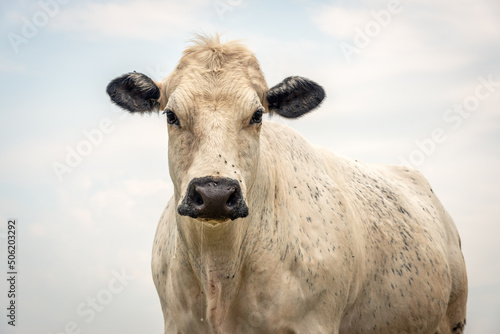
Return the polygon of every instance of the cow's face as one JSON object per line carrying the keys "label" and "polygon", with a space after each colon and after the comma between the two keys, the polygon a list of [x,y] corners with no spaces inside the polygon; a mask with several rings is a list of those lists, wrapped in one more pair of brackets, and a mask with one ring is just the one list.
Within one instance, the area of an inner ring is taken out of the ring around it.
{"label": "cow's face", "polygon": [[216,77],[212,74],[196,73],[192,71],[181,79],[170,95],[163,112],[166,116],[169,135],[169,168],[176,192],[179,214],[214,221],[242,218],[248,215],[246,196],[254,181],[259,160],[259,140],[263,115],[266,111],[258,91],[241,75],[237,76],[232,73]]}
{"label": "cow's face", "polygon": [[115,103],[132,112],[147,112],[158,110],[165,115],[169,136],[169,168],[175,191],[178,214],[215,223],[246,217],[249,213],[246,198],[255,180],[259,163],[260,149],[260,133],[264,114],[270,111],[289,118],[299,117],[317,106],[324,97],[323,89],[315,83],[300,77],[291,77],[269,90],[256,60],[252,54],[240,46],[232,54],[229,47],[223,51],[207,47],[192,53],[186,52],[176,70],[159,84],[139,72],[126,74],[112,81],[108,86],[108,94]]}

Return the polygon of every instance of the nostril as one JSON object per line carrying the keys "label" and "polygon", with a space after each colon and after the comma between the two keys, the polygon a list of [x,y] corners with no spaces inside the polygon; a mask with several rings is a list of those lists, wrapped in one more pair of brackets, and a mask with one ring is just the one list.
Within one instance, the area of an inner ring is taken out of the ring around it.
{"label": "nostril", "polygon": [[238,200],[237,195],[235,191],[233,191],[227,200],[226,204],[228,208],[229,207],[232,207],[236,205]]}
{"label": "nostril", "polygon": [[192,199],[194,204],[198,206],[202,206],[204,203],[202,196],[195,190]]}
{"label": "nostril", "polygon": [[238,204],[238,199],[239,197],[235,187],[230,187],[226,189],[230,192],[230,194],[226,202],[226,206],[228,207],[232,207]]}

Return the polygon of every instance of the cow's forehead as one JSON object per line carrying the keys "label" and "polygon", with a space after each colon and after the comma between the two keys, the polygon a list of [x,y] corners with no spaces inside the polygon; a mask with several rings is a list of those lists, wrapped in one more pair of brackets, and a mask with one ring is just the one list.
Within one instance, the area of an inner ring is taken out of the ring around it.
{"label": "cow's forehead", "polygon": [[261,101],[268,89],[265,79],[258,62],[254,55],[244,45],[234,41],[222,44],[217,36],[212,38],[200,37],[193,41],[193,45],[186,49],[176,69],[169,77],[164,80],[168,96],[178,90],[182,91],[183,98],[190,100],[198,99],[220,103],[225,103],[240,97],[246,97],[252,89]]}
{"label": "cow's forehead", "polygon": [[244,117],[262,105],[262,101],[261,97],[249,84],[238,80],[226,83],[215,82],[211,84],[199,84],[193,85],[192,82],[181,82],[177,88],[172,93],[166,106],[182,114],[187,114],[192,117],[203,117],[203,115],[210,115],[216,112],[219,114],[228,114],[237,118],[242,116]]}

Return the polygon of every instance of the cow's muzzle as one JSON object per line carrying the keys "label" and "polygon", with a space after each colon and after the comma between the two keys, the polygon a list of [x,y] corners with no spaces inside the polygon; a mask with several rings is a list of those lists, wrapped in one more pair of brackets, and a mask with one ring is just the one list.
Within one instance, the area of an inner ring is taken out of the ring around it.
{"label": "cow's muzzle", "polygon": [[229,219],[233,220],[248,216],[248,208],[243,198],[241,188],[238,181],[233,179],[225,178],[204,177],[194,179],[189,183],[186,195],[177,210],[180,215],[187,216],[194,218],[224,221]]}

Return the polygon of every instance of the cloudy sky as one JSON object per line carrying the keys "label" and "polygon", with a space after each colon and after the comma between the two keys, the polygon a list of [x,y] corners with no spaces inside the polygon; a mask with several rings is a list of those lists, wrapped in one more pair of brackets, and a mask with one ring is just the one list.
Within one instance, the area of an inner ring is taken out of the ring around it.
{"label": "cloudy sky", "polygon": [[[108,81],[121,74],[135,69],[159,81],[172,70],[193,33],[223,32],[225,40],[242,39],[258,56],[270,87],[290,75],[306,76],[323,85],[329,97],[319,110],[300,120],[284,122],[300,131],[310,141],[327,147],[340,154],[373,163],[408,164],[424,172],[460,230],[469,276],[468,333],[497,333],[500,314],[500,190],[500,3],[496,0],[347,1],[154,0],[100,1],[41,0],[0,2],[0,115],[0,266],[6,274],[6,235],[8,218],[18,219],[18,275],[17,328],[6,325],[6,315],[0,315],[0,333],[53,334],[77,332],[94,334],[115,333],[162,333],[162,314],[150,273],[150,252],[158,218],[172,191],[167,167],[165,119],[157,116],[130,116],[113,107],[104,91]],[[4,314],[7,303],[7,280],[0,280],[0,305]]]}

